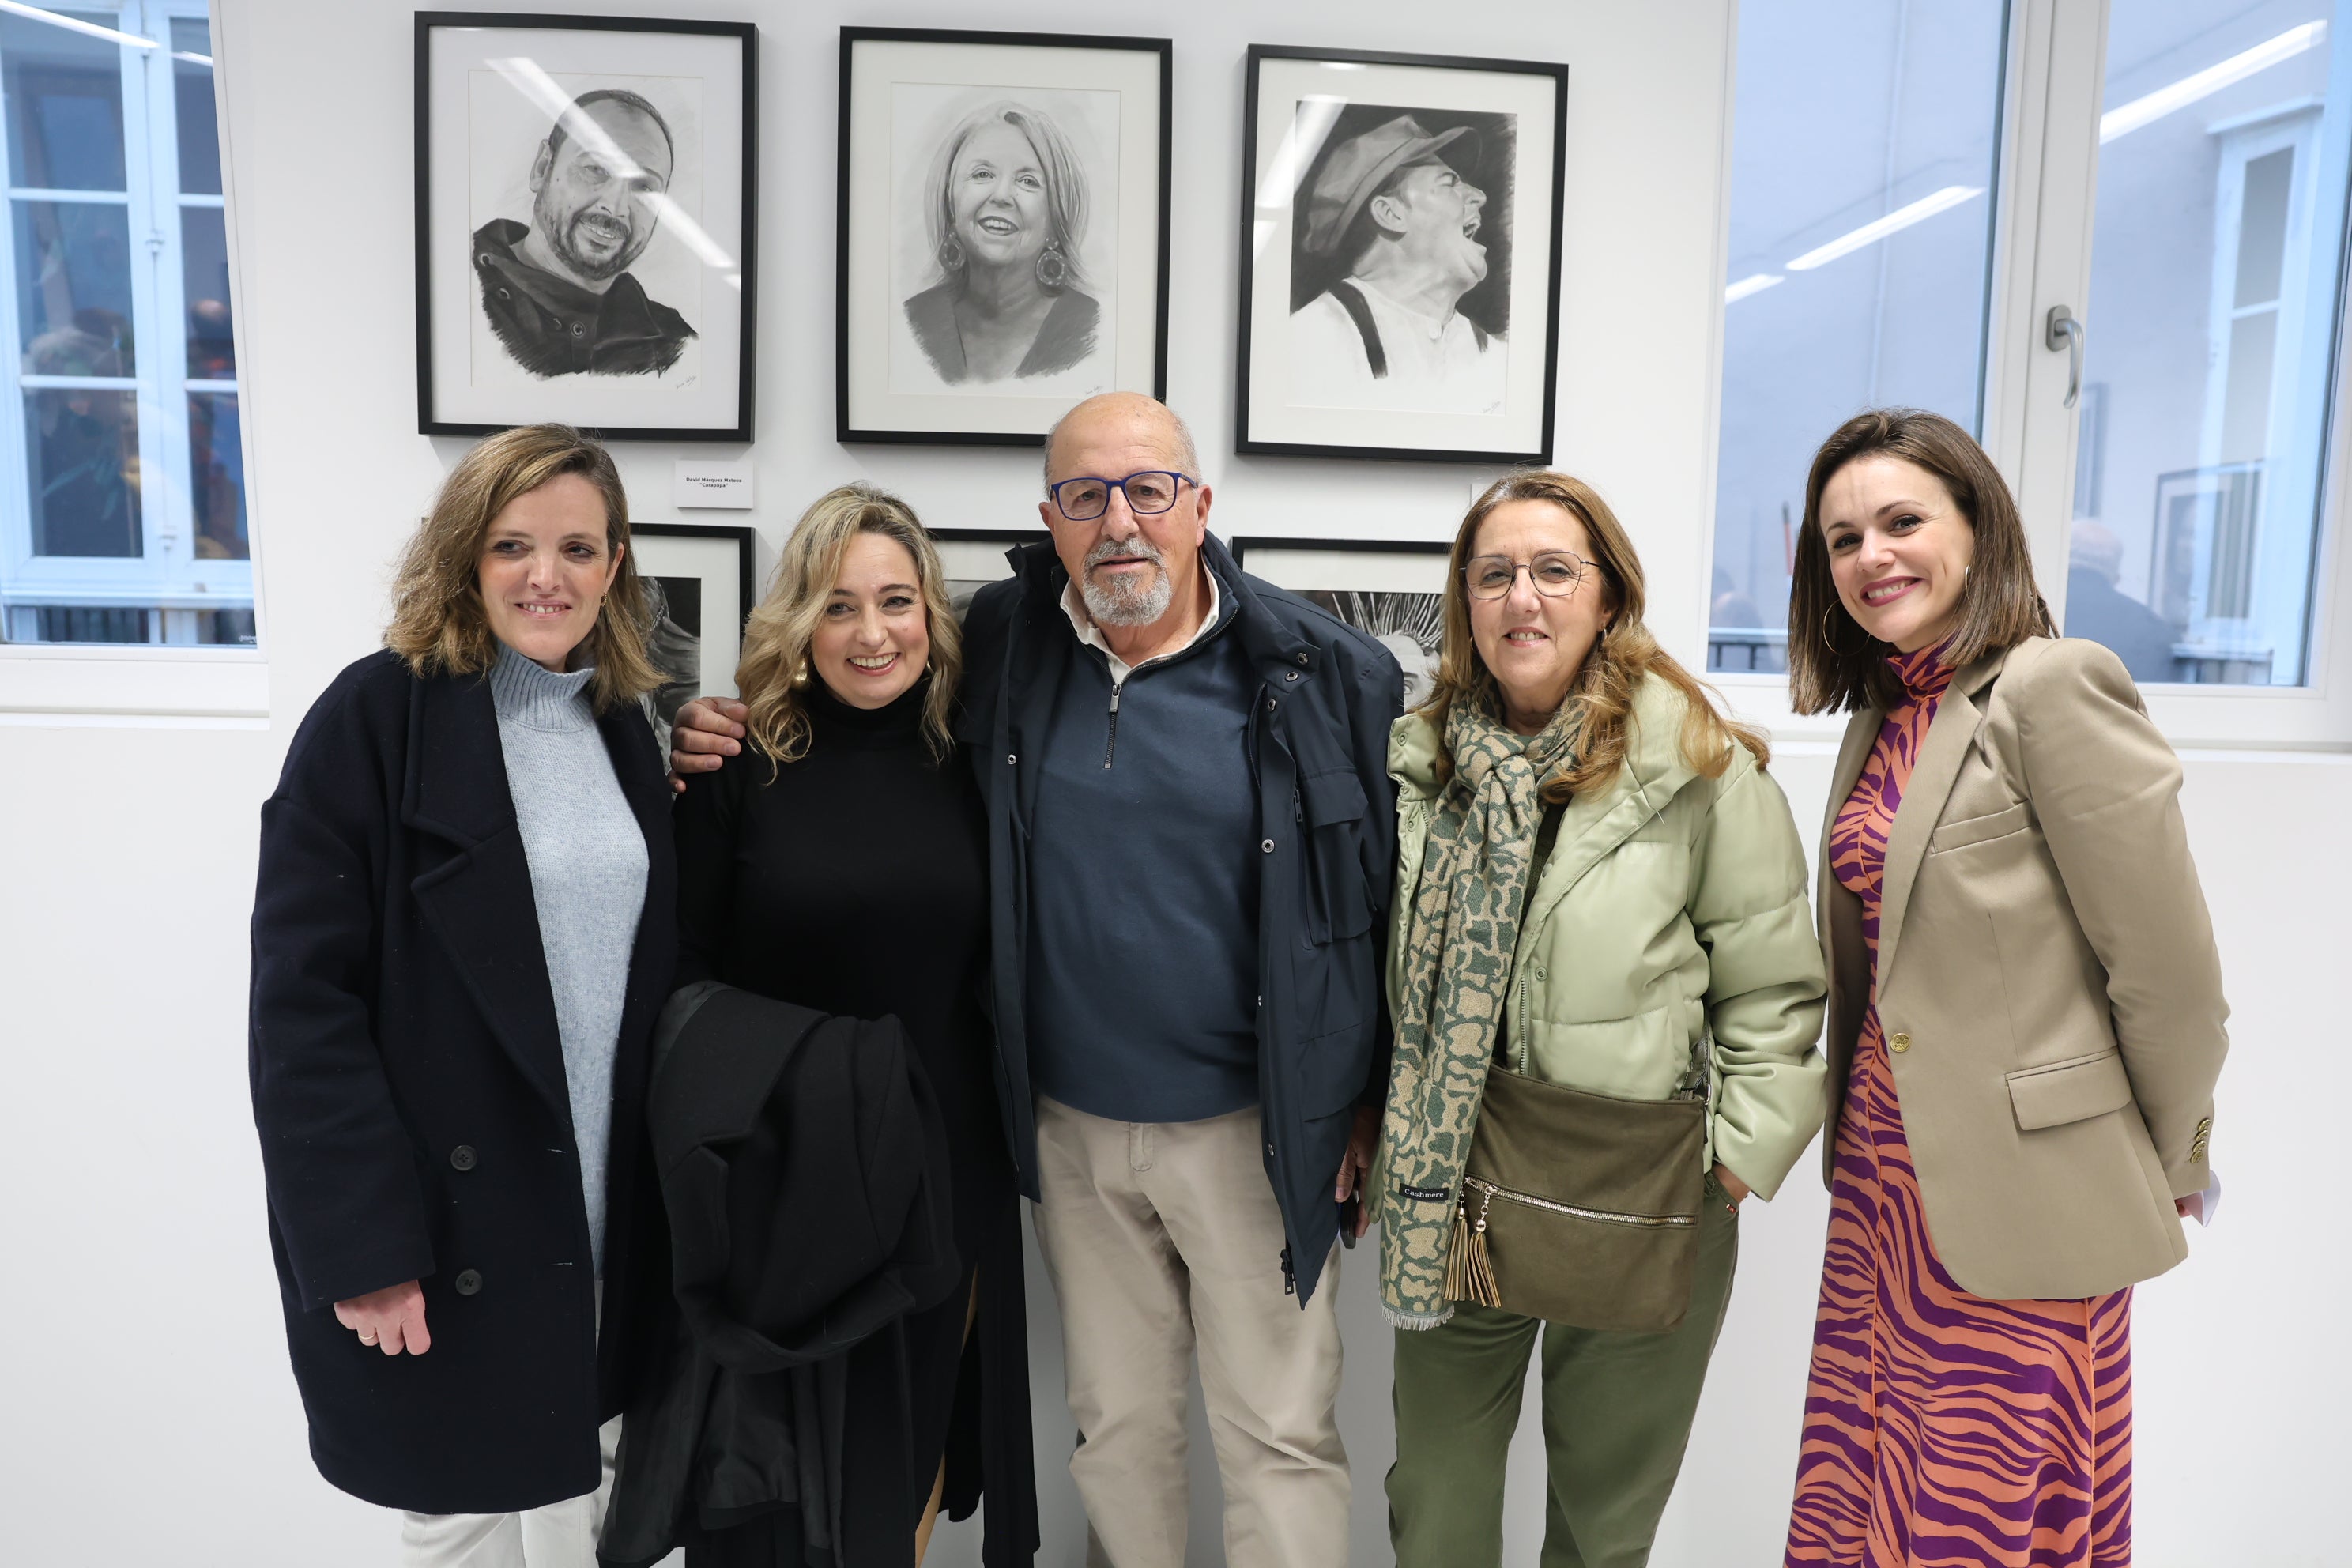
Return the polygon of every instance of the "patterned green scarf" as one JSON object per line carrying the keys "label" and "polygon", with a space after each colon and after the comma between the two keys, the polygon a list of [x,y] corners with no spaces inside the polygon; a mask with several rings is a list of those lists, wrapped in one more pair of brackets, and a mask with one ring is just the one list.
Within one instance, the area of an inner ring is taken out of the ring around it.
{"label": "patterned green scarf", "polygon": [[1510,984],[1518,928],[1543,810],[1538,786],[1569,762],[1578,742],[1580,704],[1570,703],[1533,739],[1513,733],[1484,701],[1453,706],[1443,740],[1454,769],[1433,809],[1402,956],[1394,1063],[1381,1133],[1380,1212],[1382,1306],[1391,1321],[1406,1329],[1434,1329],[1454,1313],[1445,1286],[1455,1204]]}

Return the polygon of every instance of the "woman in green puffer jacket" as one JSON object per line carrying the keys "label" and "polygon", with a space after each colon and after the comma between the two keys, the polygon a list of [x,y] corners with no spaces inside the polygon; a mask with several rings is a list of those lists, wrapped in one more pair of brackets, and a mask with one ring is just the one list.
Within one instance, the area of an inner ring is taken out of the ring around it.
{"label": "woman in green puffer jacket", "polygon": [[1739,1202],[1774,1192],[1822,1123],[1823,970],[1806,898],[1806,858],[1759,735],[1727,721],[1643,625],[1643,575],[1625,531],[1591,487],[1560,473],[1530,472],[1498,480],[1465,516],[1452,552],[1436,690],[1392,730],[1389,765],[1401,788],[1399,858],[1386,983],[1398,1040],[1378,1163],[1383,1308],[1396,1327],[1394,1392],[1399,1455],[1386,1483],[1399,1568],[1456,1568],[1500,1561],[1503,1472],[1528,1361],[1540,1333],[1549,1487],[1543,1568],[1632,1568],[1643,1563],[1681,1460],[1732,1282]]}

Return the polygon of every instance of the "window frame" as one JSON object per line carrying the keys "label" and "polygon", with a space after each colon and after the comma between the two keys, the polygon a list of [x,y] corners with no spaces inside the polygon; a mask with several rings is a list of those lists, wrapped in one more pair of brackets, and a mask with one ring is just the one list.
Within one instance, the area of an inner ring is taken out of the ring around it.
{"label": "window frame", "polygon": [[[1981,442],[2017,495],[2042,591],[2062,627],[2077,457],[2075,412],[2065,407],[2069,355],[2043,345],[2044,324],[2053,307],[2065,306],[2097,333],[2088,296],[2106,54],[2107,0],[2013,0],[1998,160],[1992,273],[1979,424]],[[2352,596],[2352,244],[2328,296],[2312,280],[2311,309],[2330,310],[2336,326],[2306,632],[2305,684],[2296,687],[2150,684],[2141,693],[2157,724],[2177,749],[2352,751],[2352,639],[2339,626]],[[1711,670],[1707,675],[1736,711],[1793,741],[1829,739],[1843,731],[1846,716],[1794,714],[1785,675]],[[1711,583],[1717,528],[1710,510],[1697,582]],[[1722,318],[1717,315],[1713,374],[1717,428],[1722,397]],[[1725,178],[1717,251],[1728,251],[1729,191]],[[2341,161],[2321,164],[2320,179],[2346,178]],[[1726,126],[1734,83],[1727,72]]]}
{"label": "window frame", "polygon": [[[139,374],[124,380],[139,397],[142,555],[118,559],[32,557],[29,509],[21,490],[0,496],[0,548],[8,561],[8,585],[0,591],[0,616],[29,605],[110,605],[155,611],[156,639],[144,644],[0,643],[0,715],[47,722],[68,715],[135,719],[184,717],[198,723],[267,719],[266,616],[257,591],[261,553],[253,478],[251,370],[245,321],[219,23],[205,0],[121,0],[85,8],[112,14],[121,31],[158,41],[152,50],[119,44],[123,85],[126,182],[133,240],[133,327],[140,348]],[[245,488],[246,559],[198,558],[188,401],[205,391],[236,393]],[[237,360],[234,380],[189,378],[182,214],[192,207],[223,210]],[[172,24],[175,18],[206,18],[213,26],[215,121],[221,147],[221,195],[181,193]],[[254,647],[193,643],[197,613],[250,608],[257,623]],[[20,403],[0,418],[0,453],[26,473],[26,428]],[[19,342],[14,285],[0,292],[0,331]],[[0,258],[15,276],[13,210],[0,231]],[[60,381],[17,374],[17,391]],[[152,271],[142,279],[136,270],[142,252]],[[10,202],[28,195],[11,186]]]}

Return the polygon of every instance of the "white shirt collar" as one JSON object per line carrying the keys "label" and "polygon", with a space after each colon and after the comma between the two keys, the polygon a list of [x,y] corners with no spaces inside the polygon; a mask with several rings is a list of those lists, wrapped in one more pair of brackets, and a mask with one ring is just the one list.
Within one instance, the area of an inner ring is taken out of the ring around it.
{"label": "white shirt collar", "polygon": [[[1123,685],[1134,668],[1113,651],[1087,610],[1076,581],[1067,583],[1060,603],[1081,643],[1100,649],[1106,656],[1114,685]],[[1194,645],[1216,625],[1221,612],[1221,595],[1216,575],[1202,561],[1198,566],[1207,582],[1209,591],[1205,616],[1181,647],[1143,661],[1147,664],[1175,656]]]}

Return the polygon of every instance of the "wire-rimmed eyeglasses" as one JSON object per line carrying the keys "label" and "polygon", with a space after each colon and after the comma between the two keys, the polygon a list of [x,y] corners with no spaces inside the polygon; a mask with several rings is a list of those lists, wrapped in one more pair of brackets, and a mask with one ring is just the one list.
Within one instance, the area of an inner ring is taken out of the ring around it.
{"label": "wire-rimmed eyeglasses", "polygon": [[1124,492],[1129,511],[1140,516],[1165,512],[1174,505],[1185,482],[1198,486],[1198,480],[1176,471],[1148,470],[1132,473],[1119,480],[1093,476],[1074,477],[1052,485],[1049,492],[1061,514],[1071,521],[1097,521],[1107,512],[1110,492],[1115,489]]}
{"label": "wire-rimmed eyeglasses", "polygon": [[1589,563],[1569,551],[1544,551],[1524,563],[1499,554],[1473,557],[1464,568],[1465,585],[1471,598],[1494,601],[1509,595],[1520,572],[1525,571],[1538,595],[1560,599],[1572,596],[1581,583]]}

